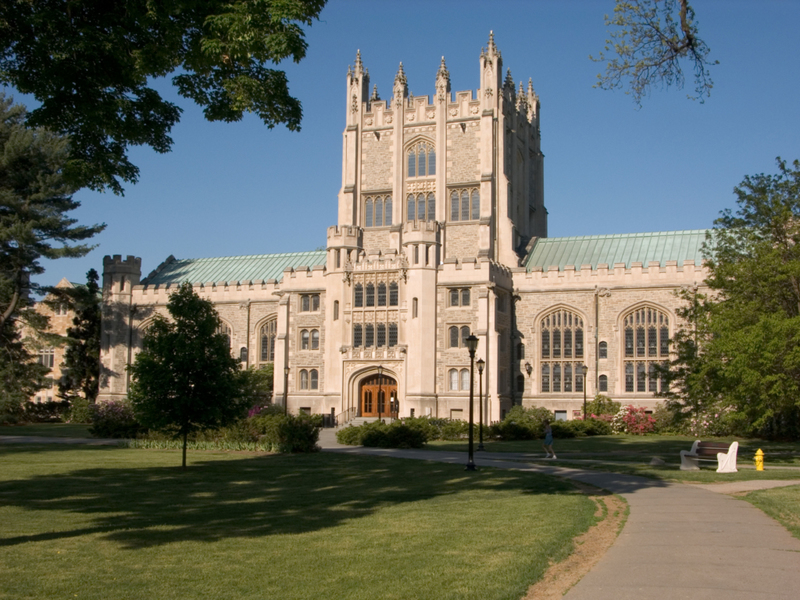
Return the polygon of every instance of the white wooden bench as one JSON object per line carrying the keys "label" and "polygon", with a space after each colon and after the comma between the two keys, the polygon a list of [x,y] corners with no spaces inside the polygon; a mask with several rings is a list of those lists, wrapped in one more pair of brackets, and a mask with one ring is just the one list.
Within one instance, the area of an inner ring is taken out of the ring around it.
{"label": "white wooden bench", "polygon": [[738,449],[738,442],[727,443],[719,442],[704,442],[698,440],[694,442],[690,451],[684,450],[680,451],[681,463],[680,470],[699,470],[699,461],[716,461],[718,464],[717,472],[722,473],[734,473],[738,471],[736,465]]}

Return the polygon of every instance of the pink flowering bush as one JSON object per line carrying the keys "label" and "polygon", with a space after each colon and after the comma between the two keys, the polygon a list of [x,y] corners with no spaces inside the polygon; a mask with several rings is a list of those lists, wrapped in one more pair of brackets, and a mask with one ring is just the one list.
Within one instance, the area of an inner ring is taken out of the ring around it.
{"label": "pink flowering bush", "polygon": [[91,421],[92,425],[89,431],[93,437],[104,438],[135,438],[141,427],[136,420],[131,408],[127,403],[119,401],[110,401],[95,404],[91,406]]}
{"label": "pink flowering bush", "polygon": [[655,426],[655,419],[650,415],[646,413],[644,407],[636,408],[631,405],[621,408],[611,420],[611,427],[614,434],[627,434],[642,435],[654,432]]}
{"label": "pink flowering bush", "polygon": [[717,436],[724,436],[729,434],[729,424],[724,410],[712,410],[708,411],[700,411],[696,415],[689,418],[686,425],[688,434],[699,438]]}

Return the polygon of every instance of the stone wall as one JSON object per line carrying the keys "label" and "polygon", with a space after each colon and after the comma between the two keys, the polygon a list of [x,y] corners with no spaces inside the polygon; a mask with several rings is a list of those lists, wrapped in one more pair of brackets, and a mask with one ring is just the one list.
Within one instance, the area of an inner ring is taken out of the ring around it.
{"label": "stone wall", "polygon": [[447,124],[447,184],[474,182],[480,180],[480,127],[477,119],[453,124]]}
{"label": "stone wall", "polygon": [[391,189],[393,170],[392,150],[393,146],[393,137],[391,131],[376,132],[370,131],[362,134],[361,157],[362,168],[361,175],[361,186],[363,191]]}

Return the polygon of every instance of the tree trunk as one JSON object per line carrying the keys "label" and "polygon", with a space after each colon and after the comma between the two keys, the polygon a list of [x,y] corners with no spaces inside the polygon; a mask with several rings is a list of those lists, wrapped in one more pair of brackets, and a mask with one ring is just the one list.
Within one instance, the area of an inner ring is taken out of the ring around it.
{"label": "tree trunk", "polygon": [[182,469],[186,469],[186,459],[187,445],[188,431],[184,429],[183,435],[183,439],[182,462]]}

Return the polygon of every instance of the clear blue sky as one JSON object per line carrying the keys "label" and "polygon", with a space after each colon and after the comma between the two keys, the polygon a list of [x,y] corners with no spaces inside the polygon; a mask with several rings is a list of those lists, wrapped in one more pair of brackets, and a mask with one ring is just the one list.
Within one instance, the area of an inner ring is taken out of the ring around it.
{"label": "clear blue sky", "polygon": [[701,35],[720,64],[711,70],[715,86],[705,105],[686,99],[687,90],[654,91],[639,110],[627,95],[591,88],[603,67],[587,58],[601,50],[607,33],[602,17],[613,10],[613,0],[425,1],[332,0],[308,32],[309,54],[299,65],[286,64],[292,93],[304,103],[302,132],[266,128],[252,115],[238,124],[208,123],[194,104],[177,97],[163,81],[157,87],[184,109],[182,120],[173,130],[173,151],[163,156],[143,147],[132,150],[132,161],[142,169],[139,184],[127,188],[125,198],[81,191],[76,197],[84,204],[74,215],[84,223],[107,222],[108,228],[94,240],[100,246],[85,258],[50,262],[39,283],[54,284],[63,277],[80,282],[91,266],[101,272],[103,254],[142,256],[144,276],[171,254],[181,259],[312,250],[325,244],[326,228],[336,222],[337,194],[341,184],[341,137],[345,122],[346,98],[345,76],[358,48],[382,97],[388,97],[398,64],[402,60],[413,95],[433,95],[435,75],[442,55],[447,59],[453,90],[475,90],[479,83],[478,58],[491,30],[515,81],[532,79],[541,100],[546,202],[550,237],[703,228],[710,227],[721,209],[734,206],[733,188],[747,174],[775,171],[775,157],[800,158],[800,104],[800,2],[788,0],[694,0]]}

